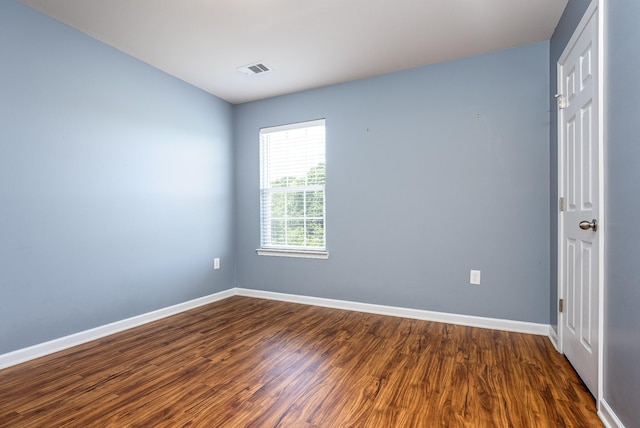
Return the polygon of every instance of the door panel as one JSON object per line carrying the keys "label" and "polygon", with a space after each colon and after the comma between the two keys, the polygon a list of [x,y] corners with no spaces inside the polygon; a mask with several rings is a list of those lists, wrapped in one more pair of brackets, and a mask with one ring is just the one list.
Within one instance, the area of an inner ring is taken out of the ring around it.
{"label": "door panel", "polygon": [[600,192],[598,126],[598,87],[597,14],[594,13],[574,43],[568,47],[559,64],[558,86],[562,95],[559,112],[560,162],[561,196],[566,199],[565,210],[560,216],[561,261],[561,291],[565,309],[560,316],[560,333],[562,350],[593,394],[597,396],[598,387],[599,311],[598,313],[600,251],[599,232],[591,228],[585,231],[579,227],[581,221],[598,219],[600,212]]}

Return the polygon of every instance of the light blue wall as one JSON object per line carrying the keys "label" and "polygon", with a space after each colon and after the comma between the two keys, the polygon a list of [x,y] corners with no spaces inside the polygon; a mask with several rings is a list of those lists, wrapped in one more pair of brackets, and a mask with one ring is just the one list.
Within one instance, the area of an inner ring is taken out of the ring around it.
{"label": "light blue wall", "polygon": [[[235,107],[235,144],[237,216],[237,286],[250,288],[438,311],[544,323],[549,323],[549,42],[524,47],[242,105]],[[259,163],[258,130],[262,127],[326,117],[327,131],[327,242],[330,260],[310,260],[257,256],[254,251],[259,245]],[[469,269],[482,269],[482,286],[469,286]]]}
{"label": "light blue wall", "polygon": [[640,108],[638,102],[640,98],[640,85],[638,79],[640,75],[640,27],[637,22],[640,15],[640,2],[633,0],[608,0],[608,18],[606,25],[607,61],[605,65],[605,141],[607,152],[607,192],[606,205],[607,223],[605,296],[604,387],[604,398],[626,427],[640,427],[640,371],[638,367],[640,360],[640,292],[639,250],[640,232],[636,223],[640,217]]}
{"label": "light blue wall", "polygon": [[[234,286],[233,240],[232,106],[15,2],[0,1],[0,354],[192,299]],[[212,258],[222,257],[222,270],[212,270]]]}
{"label": "light blue wall", "polygon": [[549,95],[550,113],[550,204],[550,279],[550,312],[551,324],[557,332],[558,272],[558,226],[558,159],[557,152],[558,148],[557,129],[557,102],[554,96],[557,92],[557,63],[591,1],[592,0],[569,0],[567,5],[550,41],[550,90]]}

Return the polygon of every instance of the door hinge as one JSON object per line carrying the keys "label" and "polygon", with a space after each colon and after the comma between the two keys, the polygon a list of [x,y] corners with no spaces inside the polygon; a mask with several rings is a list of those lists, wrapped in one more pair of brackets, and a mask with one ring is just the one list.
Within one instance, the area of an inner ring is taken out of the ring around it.
{"label": "door hinge", "polygon": [[566,107],[565,100],[564,96],[560,94],[555,94],[554,97],[557,101],[559,110],[560,109],[564,109]]}
{"label": "door hinge", "polygon": [[564,299],[559,299],[558,306],[558,310],[561,314],[563,312],[564,308]]}
{"label": "door hinge", "polygon": [[559,202],[559,210],[561,211],[565,211],[565,199],[564,197],[560,197]]}

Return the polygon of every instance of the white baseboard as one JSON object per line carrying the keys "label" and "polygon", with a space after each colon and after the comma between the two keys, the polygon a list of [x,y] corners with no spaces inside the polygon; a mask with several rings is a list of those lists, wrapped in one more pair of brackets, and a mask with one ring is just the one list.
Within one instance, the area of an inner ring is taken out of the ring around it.
{"label": "white baseboard", "polygon": [[63,337],[5,354],[0,355],[0,369],[5,368],[73,347],[94,340],[204,305],[236,295],[274,300],[385,315],[417,319],[476,327],[531,334],[548,336],[555,346],[558,338],[551,335],[556,333],[549,325],[526,322],[438,312],[348,301],[289,294],[240,288],[233,288],[227,290],[182,303]]}
{"label": "white baseboard", "polygon": [[18,350],[8,353],[0,355],[0,369],[6,368],[15,365],[63,350],[122,331],[170,316],[191,309],[233,296],[235,294],[233,289],[230,289],[154,311],[129,318],[84,331]]}
{"label": "white baseboard", "polygon": [[240,288],[235,288],[234,291],[236,295],[297,303],[326,307],[393,316],[425,320],[446,323],[507,331],[548,336],[549,334],[549,325],[518,321],[462,315],[381,305],[314,297],[272,292]]}
{"label": "white baseboard", "polygon": [[600,400],[598,414],[604,425],[608,428],[625,428],[624,426],[615,413],[608,404],[604,398]]}

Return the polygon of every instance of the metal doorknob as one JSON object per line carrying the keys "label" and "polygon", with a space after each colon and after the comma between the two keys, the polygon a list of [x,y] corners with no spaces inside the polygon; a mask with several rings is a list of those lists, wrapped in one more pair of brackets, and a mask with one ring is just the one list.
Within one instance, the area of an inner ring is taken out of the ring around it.
{"label": "metal doorknob", "polygon": [[579,224],[580,229],[585,230],[587,230],[592,229],[594,232],[597,231],[598,223],[596,219],[594,219],[590,222],[585,220],[586,221],[581,221]]}

